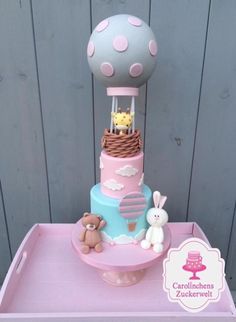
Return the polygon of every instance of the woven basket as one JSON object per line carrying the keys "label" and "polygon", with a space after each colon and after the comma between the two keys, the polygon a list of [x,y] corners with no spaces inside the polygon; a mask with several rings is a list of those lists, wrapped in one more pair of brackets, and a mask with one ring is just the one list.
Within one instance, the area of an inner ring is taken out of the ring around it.
{"label": "woven basket", "polygon": [[125,158],[130,157],[137,155],[140,151],[142,147],[142,142],[140,132],[139,130],[135,130],[135,132],[131,134],[125,134],[119,135],[121,134],[110,133],[110,129],[105,129],[101,144],[103,149],[105,150],[108,155],[115,157]]}

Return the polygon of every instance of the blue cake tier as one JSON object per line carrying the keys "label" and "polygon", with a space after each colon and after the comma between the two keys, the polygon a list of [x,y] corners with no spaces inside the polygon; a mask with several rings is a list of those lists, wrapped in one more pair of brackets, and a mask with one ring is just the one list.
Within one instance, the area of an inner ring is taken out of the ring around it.
{"label": "blue cake tier", "polygon": [[144,184],[142,193],[135,192],[129,194],[124,198],[122,200],[109,197],[102,194],[100,184],[98,184],[92,187],[90,192],[91,212],[98,215],[101,215],[106,222],[106,226],[101,231],[103,240],[112,244],[124,244],[135,243],[145,237],[145,233],[148,225],[146,219],[146,214],[148,209],[151,208],[152,198],[152,193],[149,187]]}

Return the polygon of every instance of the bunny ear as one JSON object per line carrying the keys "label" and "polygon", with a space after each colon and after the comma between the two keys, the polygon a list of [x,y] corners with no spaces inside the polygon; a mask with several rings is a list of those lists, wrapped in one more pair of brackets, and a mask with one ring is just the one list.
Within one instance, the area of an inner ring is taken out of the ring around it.
{"label": "bunny ear", "polygon": [[155,191],[153,194],[153,199],[155,207],[156,208],[158,208],[161,196],[160,192],[159,191]]}
{"label": "bunny ear", "polygon": [[164,205],[167,199],[167,196],[161,196],[160,199],[159,204],[159,208],[163,208]]}

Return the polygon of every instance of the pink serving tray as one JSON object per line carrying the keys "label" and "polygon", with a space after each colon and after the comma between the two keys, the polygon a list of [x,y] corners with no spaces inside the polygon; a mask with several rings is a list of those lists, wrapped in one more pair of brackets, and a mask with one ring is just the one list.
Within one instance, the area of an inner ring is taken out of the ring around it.
{"label": "pink serving tray", "polygon": [[[196,314],[185,312],[178,304],[169,302],[167,296],[162,287],[162,260],[147,270],[146,275],[138,284],[122,288],[114,287],[104,282],[98,275],[96,269],[87,265],[78,257],[71,244],[71,234],[74,224],[37,224],[29,231],[17,252],[8,272],[0,293],[0,320],[9,322],[16,321],[63,321],[67,322],[78,321],[95,321],[100,322],[104,321],[143,322],[153,321],[158,322],[185,322],[200,321],[229,322],[236,321],[236,313],[234,304],[227,285],[219,302],[210,304],[204,311]],[[184,240],[194,236],[207,241],[204,234],[196,223],[168,223],[172,238],[172,247],[176,247]]]}

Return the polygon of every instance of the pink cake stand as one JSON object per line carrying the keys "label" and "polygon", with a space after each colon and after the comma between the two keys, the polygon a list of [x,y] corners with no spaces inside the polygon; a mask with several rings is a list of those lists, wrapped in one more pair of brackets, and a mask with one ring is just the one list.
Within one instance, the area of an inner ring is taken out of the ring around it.
{"label": "pink cake stand", "polygon": [[115,286],[129,286],[138,283],[143,277],[146,269],[159,261],[162,256],[166,253],[170,246],[171,242],[171,234],[167,224],[164,228],[165,238],[163,252],[161,253],[155,253],[152,249],[144,250],[139,244],[117,245],[113,246],[108,243],[103,242],[104,251],[99,254],[92,249],[89,254],[83,254],[80,249],[82,244],[79,240],[79,235],[82,228],[81,222],[79,220],[72,231],[72,244],[81,259],[87,264],[98,269],[100,275],[103,280]]}
{"label": "pink cake stand", "polygon": [[202,264],[200,267],[196,268],[190,268],[186,265],[183,266],[183,269],[186,271],[192,272],[194,274],[188,279],[191,280],[199,280],[201,279],[197,276],[196,275],[197,272],[200,272],[206,269],[206,266]]}

